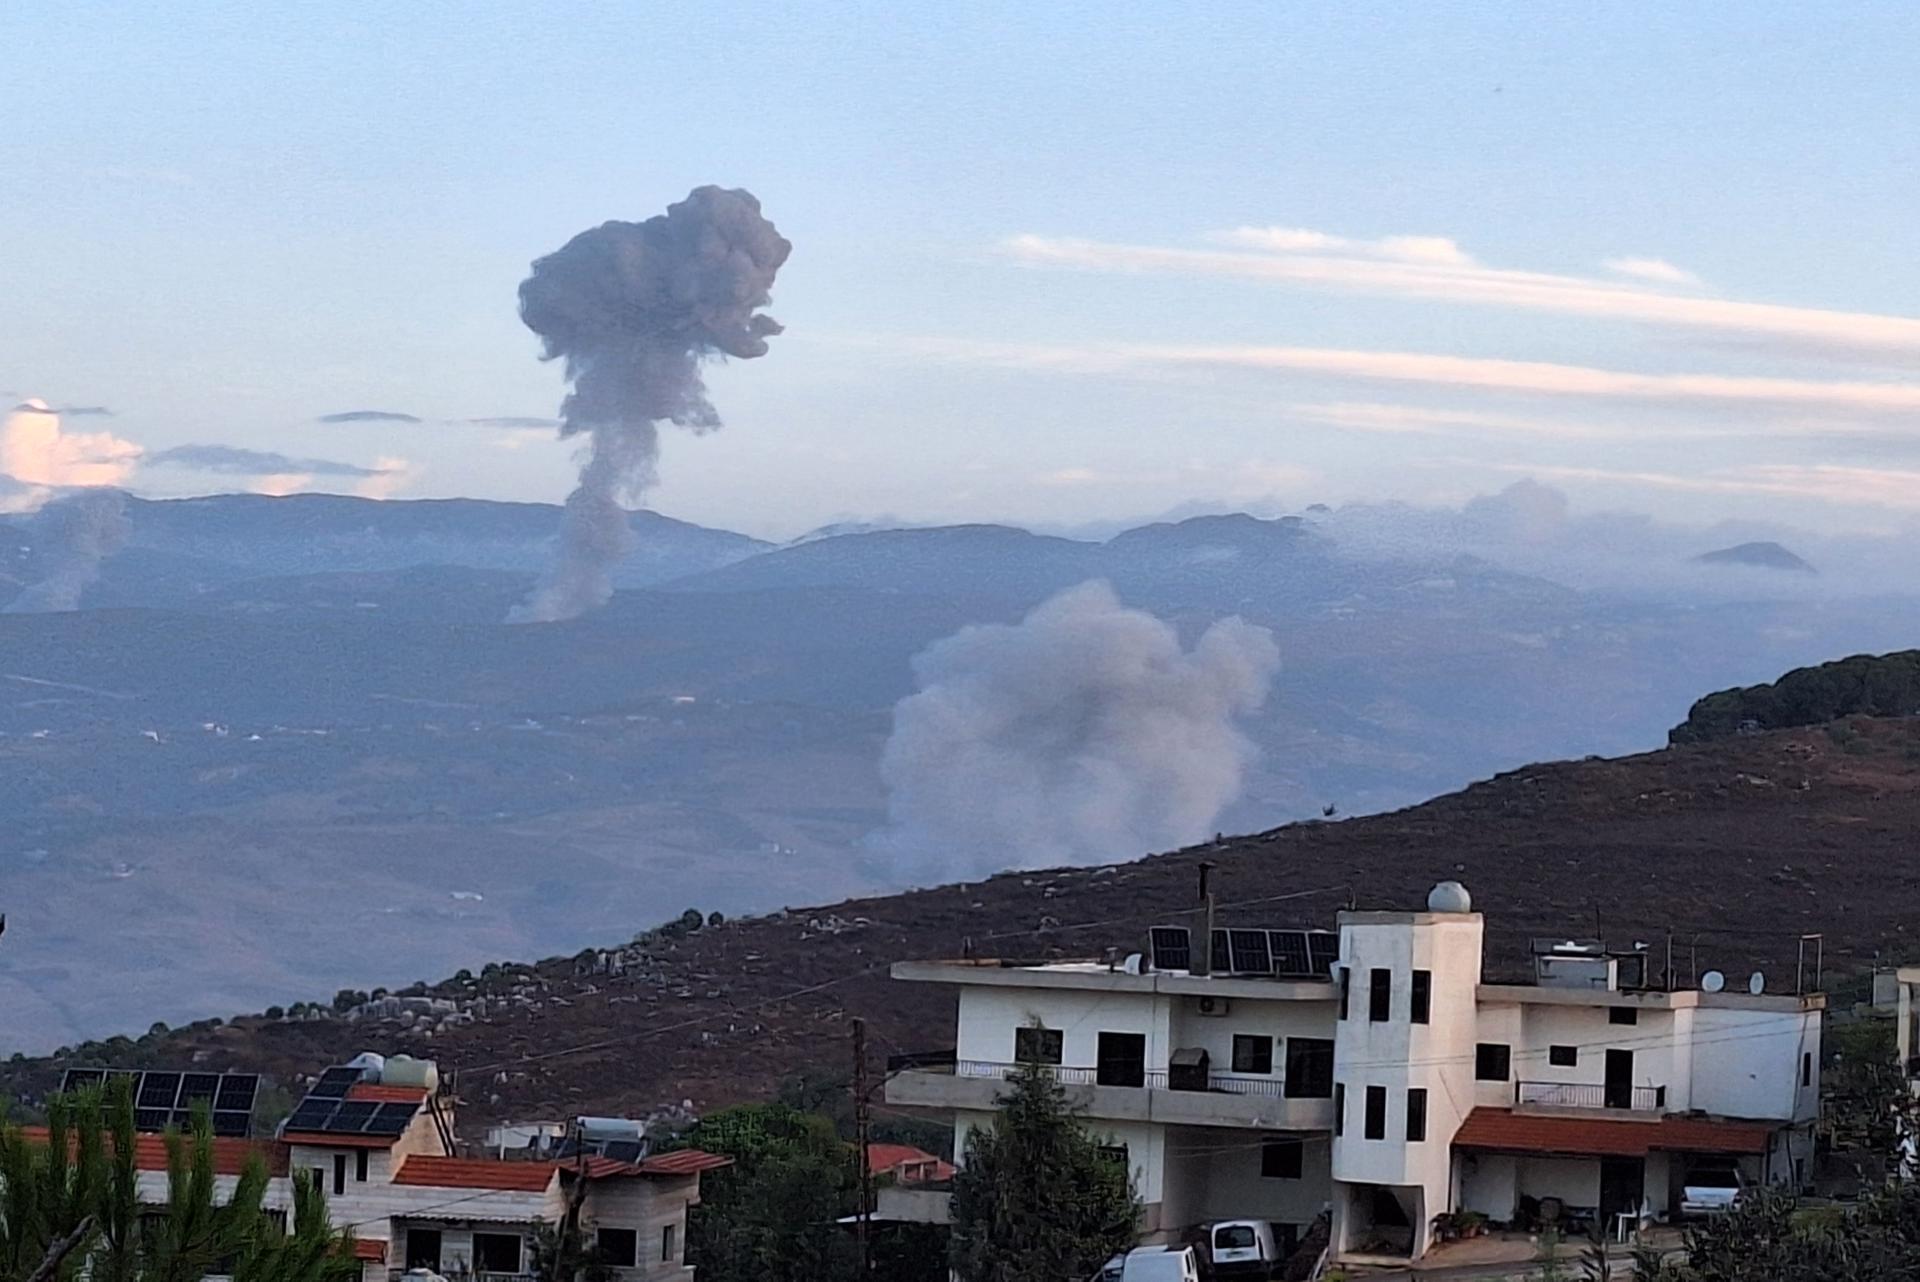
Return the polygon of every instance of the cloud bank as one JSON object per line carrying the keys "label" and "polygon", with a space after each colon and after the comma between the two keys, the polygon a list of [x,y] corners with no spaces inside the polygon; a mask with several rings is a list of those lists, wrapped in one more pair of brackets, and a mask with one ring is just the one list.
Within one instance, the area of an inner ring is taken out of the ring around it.
{"label": "cloud bank", "polygon": [[332,413],[320,416],[316,421],[326,424],[342,424],[376,422],[383,422],[417,424],[424,421],[416,415],[395,411],[362,409]]}
{"label": "cloud bank", "polygon": [[0,471],[28,490],[29,498],[12,500],[15,506],[36,506],[52,491],[65,488],[115,486],[124,483],[138,465],[142,452],[140,445],[107,433],[75,433],[65,430],[60,414],[36,398],[17,405],[0,424]]}

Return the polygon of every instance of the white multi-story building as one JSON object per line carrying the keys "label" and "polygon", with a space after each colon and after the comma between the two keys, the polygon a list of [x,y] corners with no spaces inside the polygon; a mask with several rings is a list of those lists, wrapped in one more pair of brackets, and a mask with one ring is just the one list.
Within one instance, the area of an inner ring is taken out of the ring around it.
{"label": "white multi-story building", "polygon": [[950,1064],[913,1056],[887,1083],[890,1103],[951,1111],[957,1159],[964,1164],[968,1132],[991,1122],[1006,1078],[1020,1063],[1048,1064],[1087,1123],[1129,1165],[1151,1235],[1167,1238],[1220,1219],[1263,1219],[1299,1232],[1328,1209],[1336,1257],[1423,1255],[1438,1214],[1474,1210],[1499,1223],[1521,1220],[1543,1203],[1570,1219],[1668,1214],[1694,1164],[1738,1165],[1752,1182],[1803,1182],[1818,1105],[1822,996],[1648,987],[1647,956],[1568,944],[1537,949],[1534,983],[1483,983],[1483,922],[1458,886],[1445,884],[1417,912],[1342,912],[1337,933],[1215,931],[1209,959],[1188,958],[1181,931],[1155,931],[1160,954],[1113,963],[904,962],[893,977],[958,987],[957,1044]]}

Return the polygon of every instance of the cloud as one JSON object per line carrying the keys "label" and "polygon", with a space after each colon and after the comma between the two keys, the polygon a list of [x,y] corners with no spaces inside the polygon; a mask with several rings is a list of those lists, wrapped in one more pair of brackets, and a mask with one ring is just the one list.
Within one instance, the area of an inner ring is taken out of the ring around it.
{"label": "cloud", "polygon": [[1351,239],[1311,230],[1271,227],[1242,227],[1212,234],[1209,238],[1221,243],[1278,253],[1341,254],[1432,265],[1453,266],[1469,265],[1474,261],[1452,239],[1443,237],[1402,235],[1372,240]]}
{"label": "cloud", "polygon": [[1756,464],[1695,474],[1564,466],[1534,466],[1510,464],[1501,468],[1560,480],[1614,483],[1663,490],[1697,493],[1768,495],[1848,505],[1866,504],[1908,511],[1920,511],[1920,471],[1819,464]]}
{"label": "cloud", "polygon": [[60,414],[36,398],[17,405],[0,425],[0,470],[25,485],[49,488],[111,486],[122,484],[140,460],[142,449],[138,444],[107,433],[72,433],[64,430]]}
{"label": "cloud", "polygon": [[281,476],[373,478],[387,476],[393,469],[385,465],[396,461],[383,459],[373,467],[326,459],[298,458],[275,452],[266,452],[217,444],[190,444],[165,449],[146,460],[148,467],[172,466],[226,475],[261,476]]}
{"label": "cloud", "polygon": [[467,424],[484,427],[508,429],[538,429],[553,430],[561,427],[561,421],[556,418],[532,416],[496,416],[462,419]]}
{"label": "cloud", "polygon": [[[1328,236],[1320,249],[1308,241],[1320,233],[1242,229],[1218,235],[1240,246],[1267,236],[1262,252],[1236,252],[1105,243],[1091,240],[1020,235],[1003,243],[1003,251],[1028,264],[1116,272],[1153,272],[1254,280],[1319,289],[1539,311],[1645,323],[1789,345],[1813,351],[1920,361],[1920,318],[1739,301],[1662,291],[1604,279],[1487,267],[1450,257],[1452,242],[1434,238],[1391,238],[1377,242],[1352,242]],[[1400,243],[1403,250],[1392,255],[1380,247]],[[1623,260],[1644,266],[1658,260]],[[1404,246],[1428,245],[1424,253]]]}
{"label": "cloud", "polygon": [[1602,266],[1614,273],[1656,283],[1686,286],[1697,286],[1702,283],[1697,275],[1662,259],[1646,257],[1621,257],[1604,260]]}
{"label": "cloud", "polygon": [[414,424],[421,423],[422,419],[414,415],[401,412],[381,410],[368,410],[364,409],[332,413],[320,416],[316,421],[327,424],[341,424],[371,422],[388,422]]}
{"label": "cloud", "polygon": [[62,406],[53,411],[66,418],[87,417],[115,417],[115,410],[102,406]]}
{"label": "cloud", "polygon": [[1510,434],[1569,439],[1617,439],[1638,434],[1615,426],[1478,411],[1371,402],[1294,403],[1287,411],[1302,420],[1353,430],[1374,433],[1447,436],[1466,434]]}

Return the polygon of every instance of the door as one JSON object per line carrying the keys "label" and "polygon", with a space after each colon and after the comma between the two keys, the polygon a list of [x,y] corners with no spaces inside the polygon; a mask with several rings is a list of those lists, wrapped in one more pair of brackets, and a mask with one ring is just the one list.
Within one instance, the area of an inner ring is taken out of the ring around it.
{"label": "door", "polygon": [[1098,1036],[1096,1080],[1099,1085],[1140,1087],[1145,1083],[1145,1036],[1141,1034],[1100,1032]]}
{"label": "door", "polygon": [[1622,1049],[1607,1049],[1605,1067],[1604,1103],[1607,1108],[1630,1109],[1633,1102],[1633,1051]]}
{"label": "door", "polygon": [[1644,1160],[1636,1158],[1603,1158],[1601,1162],[1600,1181],[1600,1209],[1603,1220],[1603,1230],[1610,1233],[1615,1222],[1614,1217],[1621,1214],[1636,1215],[1643,1199],[1644,1179]]}
{"label": "door", "polygon": [[410,1270],[422,1268],[438,1273],[440,1269],[441,1253],[441,1231],[410,1228],[406,1230],[406,1268]]}

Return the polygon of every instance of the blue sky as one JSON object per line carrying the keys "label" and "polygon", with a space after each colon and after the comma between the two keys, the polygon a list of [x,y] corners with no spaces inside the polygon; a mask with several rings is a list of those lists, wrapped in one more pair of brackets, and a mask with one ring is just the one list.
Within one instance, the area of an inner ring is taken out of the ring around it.
{"label": "blue sky", "polygon": [[[789,329],[766,359],[715,370],[709,380],[727,429],[703,439],[670,432],[653,504],[673,515],[775,535],[850,515],[1077,523],[1210,503],[1451,502],[1535,474],[1589,507],[1622,507],[1690,520],[1769,515],[1824,529],[1892,528],[1920,515],[1920,330],[1920,204],[1919,12],[1909,5],[1310,6],[904,5],[287,5],[73,6],[15,2],[0,13],[0,158],[15,194],[0,211],[0,390],[115,414],[63,418],[61,449],[145,450],[124,481],[144,493],[299,487],[558,501],[572,484],[572,452],[543,430],[481,427],[464,419],[551,416],[563,389],[513,309],[529,261],[606,218],[645,218],[705,181],[749,187],[795,247],[770,309]],[[210,444],[381,473],[201,471],[160,454]],[[423,421],[322,424],[320,417],[357,408],[399,411]],[[1434,364],[1421,357],[1526,363],[1526,369]]]}

